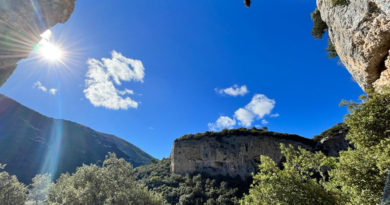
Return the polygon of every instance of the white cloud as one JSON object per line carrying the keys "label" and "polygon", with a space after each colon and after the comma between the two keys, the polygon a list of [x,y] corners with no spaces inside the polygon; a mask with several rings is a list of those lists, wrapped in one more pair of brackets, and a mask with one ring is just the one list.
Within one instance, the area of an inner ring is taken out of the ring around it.
{"label": "white cloud", "polygon": [[231,117],[224,116],[220,116],[215,123],[209,123],[208,125],[210,130],[216,131],[222,129],[227,128],[231,128],[236,125],[236,120],[229,118]]}
{"label": "white cloud", "polygon": [[235,112],[234,117],[239,120],[239,124],[248,127],[252,124],[254,120],[258,119],[262,119],[265,115],[269,115],[273,109],[275,105],[275,101],[262,94],[257,94],[255,95],[254,95],[250,103],[245,106],[244,108],[240,108]]}
{"label": "white cloud", "polygon": [[58,90],[54,88],[48,88],[45,86],[39,81],[35,82],[33,87],[38,89],[41,90],[41,91],[46,93],[47,92],[52,95],[55,95],[56,94]]}
{"label": "white cloud", "polygon": [[216,88],[215,91],[220,94],[224,94],[232,96],[239,96],[237,95],[243,96],[247,94],[249,92],[246,85],[239,86],[236,84],[235,84],[232,86],[227,88],[221,89]]}
{"label": "white cloud", "polygon": [[[215,123],[209,123],[208,126],[210,130],[218,130],[224,128],[232,128],[238,124],[242,126],[249,127],[252,125],[255,120],[261,120],[261,123],[264,125],[268,124],[268,121],[264,117],[271,114],[272,110],[275,106],[275,100],[270,99],[266,96],[262,94],[255,94],[252,99],[245,107],[237,109],[234,114],[233,118],[225,116],[221,116]],[[280,115],[272,114],[274,118]]]}
{"label": "white cloud", "polygon": [[272,114],[269,116],[275,118],[280,116],[279,113],[273,113],[275,114]]}
{"label": "white cloud", "polygon": [[248,105],[245,106],[245,108],[255,114],[258,119],[260,119],[264,117],[265,115],[269,115],[271,112],[275,105],[275,101],[268,98],[265,95],[261,94],[258,94],[254,95],[251,101]]}
{"label": "white cloud", "polygon": [[244,126],[249,127],[252,123],[255,117],[255,115],[250,111],[244,108],[240,108],[234,113],[234,117],[239,121],[239,124]]}
{"label": "white cloud", "polygon": [[56,94],[58,90],[54,88],[51,88],[49,91],[50,94],[55,95]]}
{"label": "white cloud", "polygon": [[47,88],[45,86],[44,87],[40,81],[38,81],[34,83],[34,87],[44,92],[47,92]]}
{"label": "white cloud", "polygon": [[86,75],[86,87],[84,90],[85,96],[95,107],[103,107],[116,110],[121,109],[126,110],[130,108],[137,108],[139,103],[125,95],[134,94],[134,91],[126,88],[125,90],[119,90],[115,87],[114,83],[117,85],[121,85],[121,81],[135,81],[142,82],[145,75],[144,70],[145,70],[141,61],[132,59],[125,57],[120,53],[112,50],[112,59],[104,58],[100,61],[96,59],[89,59],[87,62],[89,69]]}
{"label": "white cloud", "polygon": [[124,89],[126,90],[120,91],[117,92],[121,95],[125,95],[128,94],[133,95],[134,93],[134,91],[129,89]]}

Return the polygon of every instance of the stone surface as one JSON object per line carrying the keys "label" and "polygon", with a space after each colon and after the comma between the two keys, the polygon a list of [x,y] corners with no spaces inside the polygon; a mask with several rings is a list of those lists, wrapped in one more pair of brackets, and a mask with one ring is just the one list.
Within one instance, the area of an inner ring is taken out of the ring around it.
{"label": "stone surface", "polygon": [[75,0],[0,0],[0,86],[5,82],[15,69],[19,60],[27,57],[32,50],[34,45],[39,42],[41,33],[59,23],[63,23],[67,21],[73,11]]}
{"label": "stone surface", "polygon": [[336,157],[339,156],[339,152],[347,150],[350,147],[352,147],[346,139],[345,139],[349,129],[347,127],[344,123],[340,123],[323,132],[319,135],[314,137],[314,139],[317,143],[315,150],[316,151],[322,151],[325,155],[330,156]]}
{"label": "stone surface", "polygon": [[334,6],[330,0],[317,0],[317,6],[321,13],[321,18],[325,21],[328,26],[329,36],[334,45],[337,52],[342,62],[362,89],[366,89],[372,87],[379,88],[390,84],[389,72],[388,70],[390,67],[384,63],[389,56],[390,42],[390,2],[387,0],[349,0],[349,4]]}
{"label": "stone surface", "polygon": [[210,175],[218,175],[234,177],[238,176],[244,179],[250,176],[255,170],[259,163],[260,155],[266,155],[270,157],[277,163],[281,161],[283,157],[280,151],[280,143],[289,144],[296,146],[301,146],[307,149],[312,150],[315,146],[314,141],[295,135],[282,134],[270,132],[261,132],[253,134],[249,133],[227,135],[222,133],[205,133],[200,137],[195,137],[175,140],[171,154],[171,172],[178,174],[187,174],[202,173]]}

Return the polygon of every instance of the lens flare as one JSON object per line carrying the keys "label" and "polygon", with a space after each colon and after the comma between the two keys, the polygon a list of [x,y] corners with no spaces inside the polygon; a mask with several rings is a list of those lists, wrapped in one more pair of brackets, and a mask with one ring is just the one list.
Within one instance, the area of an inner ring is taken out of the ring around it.
{"label": "lens flare", "polygon": [[36,49],[41,57],[47,61],[52,62],[58,62],[62,60],[64,51],[60,48],[60,46],[55,43],[51,41],[51,38],[52,34],[50,30],[48,30],[41,34],[41,36],[42,40],[39,42]]}

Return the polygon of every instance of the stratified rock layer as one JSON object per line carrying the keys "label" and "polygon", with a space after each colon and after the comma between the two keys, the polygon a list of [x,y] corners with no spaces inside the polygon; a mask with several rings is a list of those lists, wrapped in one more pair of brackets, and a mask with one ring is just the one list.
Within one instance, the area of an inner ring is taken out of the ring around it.
{"label": "stratified rock layer", "polygon": [[317,0],[317,6],[321,14],[321,18],[325,21],[328,26],[329,36],[342,62],[362,89],[373,88],[380,88],[390,85],[389,57],[390,41],[390,1],[386,0],[350,0],[344,5],[334,5],[331,0]]}
{"label": "stratified rock layer", "polygon": [[281,161],[283,157],[280,150],[280,143],[289,144],[302,147],[311,150],[315,147],[314,141],[295,135],[291,135],[264,131],[260,130],[245,130],[241,132],[237,130],[216,133],[208,132],[198,135],[189,135],[175,140],[171,154],[171,169],[173,173],[180,174],[186,174],[203,173],[209,175],[218,175],[234,177],[238,176],[244,179],[250,176],[255,170],[258,165],[260,155],[265,155],[271,157],[277,164]]}
{"label": "stratified rock layer", "polygon": [[76,0],[0,0],[0,86],[5,82],[15,69],[18,61],[23,58],[26,58],[33,49],[34,45],[39,42],[41,33],[57,24],[66,22],[72,13],[74,8],[74,4]]}

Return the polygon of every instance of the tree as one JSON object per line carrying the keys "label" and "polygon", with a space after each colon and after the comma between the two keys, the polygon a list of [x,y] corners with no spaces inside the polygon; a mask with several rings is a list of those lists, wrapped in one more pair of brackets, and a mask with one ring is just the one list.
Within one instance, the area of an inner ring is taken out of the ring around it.
{"label": "tree", "polygon": [[259,172],[252,178],[254,180],[248,195],[245,195],[241,201],[241,204],[309,204],[337,204],[337,193],[325,189],[326,179],[327,176],[325,167],[333,167],[335,160],[331,157],[326,157],[322,152],[313,153],[300,147],[296,148],[291,145],[287,147],[281,143],[281,152],[286,157],[286,161],[283,165],[283,168],[279,168],[271,158],[267,156],[261,156],[260,159]]}
{"label": "tree", "polygon": [[133,174],[133,168],[131,164],[122,159],[118,159],[115,154],[110,154],[106,158],[101,167],[94,165],[84,165],[78,168],[75,173],[71,175],[67,174],[63,174],[49,190],[48,200],[49,204],[89,205],[118,204],[122,205],[131,204],[147,204],[154,205],[165,204],[165,202],[160,195],[153,192],[148,191],[147,188],[137,183]]}
{"label": "tree", "polygon": [[[322,20],[320,11],[319,11],[317,7],[311,14],[311,18],[313,22],[312,34],[315,39],[321,39],[325,33],[328,29],[327,23]],[[330,38],[328,36],[328,47],[325,49],[328,53],[329,58],[333,58],[338,57],[338,55],[334,45]],[[334,1],[339,1],[337,0],[331,0]]]}
{"label": "tree", "polygon": [[[27,189],[24,184],[19,182],[15,175],[10,176],[7,172],[3,171],[1,172],[0,173],[0,201],[2,205],[22,205],[25,203],[27,196]],[[0,164],[0,170],[3,170],[5,167],[5,165]]]}
{"label": "tree", "polygon": [[320,153],[312,153],[300,148],[296,149],[292,147],[286,148],[282,146],[282,152],[287,158],[282,168],[277,167],[275,163],[268,157],[261,156],[260,172],[254,176],[254,182],[248,194],[241,200],[242,204],[349,204],[379,204],[382,196],[387,175],[390,165],[390,92],[387,88],[381,93],[376,93],[368,90],[368,94],[361,97],[362,102],[342,102],[348,105],[350,113],[345,118],[345,123],[348,128],[347,138],[354,148],[350,148],[346,151],[341,151],[338,158],[327,157]]}
{"label": "tree", "polygon": [[349,204],[378,204],[382,195],[387,173],[390,166],[390,95],[389,89],[384,89],[383,93],[376,93],[368,90],[368,94],[361,97],[362,102],[358,103],[352,102],[346,103],[349,107],[350,113],[345,117],[345,122],[349,128],[349,132],[346,137],[356,148],[355,150],[351,149],[347,151],[341,152],[335,169],[330,171],[330,185],[335,189],[341,189],[342,193]]}
{"label": "tree", "polygon": [[47,194],[48,194],[51,183],[51,175],[49,174],[38,174],[32,179],[32,183],[30,186],[30,190],[28,195],[28,199],[29,201],[33,201],[36,204],[42,204],[46,203]]}

